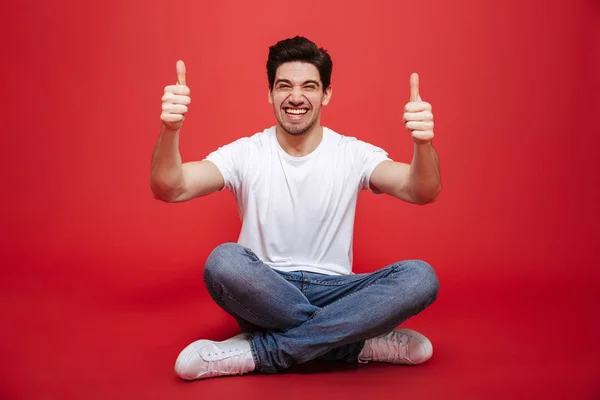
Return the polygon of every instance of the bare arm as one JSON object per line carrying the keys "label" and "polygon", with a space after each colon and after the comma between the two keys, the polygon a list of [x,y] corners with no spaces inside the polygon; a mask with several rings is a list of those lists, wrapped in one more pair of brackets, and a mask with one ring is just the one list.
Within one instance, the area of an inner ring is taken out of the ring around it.
{"label": "bare arm", "polygon": [[426,204],[435,201],[441,190],[441,179],[439,171],[439,163],[437,155],[431,144],[425,144],[421,145],[415,144],[414,156],[411,164],[409,164],[387,160],[380,163],[375,169],[371,175],[370,184],[375,189],[410,203],[419,204]]}
{"label": "bare arm", "polygon": [[418,204],[427,204],[436,200],[441,190],[441,180],[438,156],[431,142],[423,144],[415,144],[414,154],[411,166],[411,170],[409,182],[409,191],[414,202]]}
{"label": "bare arm", "polygon": [[438,156],[432,144],[433,134],[433,117],[431,105],[422,101],[419,92],[419,78],[417,74],[412,74],[410,80],[410,87],[411,91],[410,102],[406,105],[403,119],[406,124],[406,128],[411,131],[411,135],[414,142],[414,154],[411,164],[386,161],[379,164],[371,175],[370,184],[380,191],[411,203],[420,204],[426,204],[435,201],[441,190],[441,180]]}
{"label": "bare arm", "polygon": [[155,148],[152,161],[150,186],[154,197],[165,202],[181,202],[206,195],[222,189],[224,185],[224,180],[222,175],[215,165],[209,161],[196,161],[183,163],[178,149],[179,131],[170,131],[163,126],[162,131]]}
{"label": "bare arm", "polygon": [[183,163],[179,150],[179,137],[182,125],[190,103],[190,90],[185,84],[185,66],[181,60],[177,64],[177,72],[178,80],[177,85],[166,86],[163,98],[161,118],[163,122],[161,133],[154,150],[152,158],[150,176],[150,187],[155,198],[167,202],[182,202],[197,197],[204,196],[222,189],[224,185],[223,176],[214,164],[208,161],[198,161]]}

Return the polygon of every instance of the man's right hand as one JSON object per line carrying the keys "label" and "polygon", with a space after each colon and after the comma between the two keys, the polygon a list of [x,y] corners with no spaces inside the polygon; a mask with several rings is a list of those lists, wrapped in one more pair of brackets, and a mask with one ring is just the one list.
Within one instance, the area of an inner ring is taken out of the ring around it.
{"label": "man's right hand", "polygon": [[164,90],[164,94],[162,98],[162,108],[161,119],[165,128],[171,131],[177,131],[181,129],[188,107],[191,102],[190,94],[190,90],[188,86],[186,86],[186,71],[184,62],[180,60],[176,62],[177,84],[166,86]]}

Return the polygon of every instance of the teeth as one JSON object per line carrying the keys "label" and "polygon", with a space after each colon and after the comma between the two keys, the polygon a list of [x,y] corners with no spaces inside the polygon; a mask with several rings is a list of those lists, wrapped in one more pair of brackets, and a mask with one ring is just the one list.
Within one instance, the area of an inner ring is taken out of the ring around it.
{"label": "teeth", "polygon": [[299,114],[304,114],[309,110],[303,109],[286,109],[286,113],[290,114],[301,115]]}

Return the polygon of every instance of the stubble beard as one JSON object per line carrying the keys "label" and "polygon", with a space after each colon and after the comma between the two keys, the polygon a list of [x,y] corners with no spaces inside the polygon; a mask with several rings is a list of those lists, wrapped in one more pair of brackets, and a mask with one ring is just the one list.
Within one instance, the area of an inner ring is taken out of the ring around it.
{"label": "stubble beard", "polygon": [[285,124],[282,120],[278,120],[280,127],[287,133],[293,136],[301,136],[306,134],[311,131],[311,130],[315,125],[317,121],[317,118],[312,119],[314,120],[308,122],[305,126],[299,125],[301,126],[290,124]]}

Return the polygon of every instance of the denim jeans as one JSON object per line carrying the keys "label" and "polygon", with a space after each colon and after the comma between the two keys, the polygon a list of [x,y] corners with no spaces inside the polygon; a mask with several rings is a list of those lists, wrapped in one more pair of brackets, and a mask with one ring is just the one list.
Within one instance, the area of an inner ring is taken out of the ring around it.
{"label": "denim jeans", "polygon": [[371,273],[336,276],[301,271],[295,272],[283,272],[275,270],[263,262],[249,249],[235,243],[225,243],[214,249],[209,256],[205,265],[204,278],[209,293],[218,305],[235,318],[243,332],[247,331],[257,371],[268,373],[274,373],[313,359],[349,362],[357,362],[365,340],[388,332],[407,319],[428,307],[437,297],[439,283],[433,268],[423,261],[409,260],[395,263]]}

